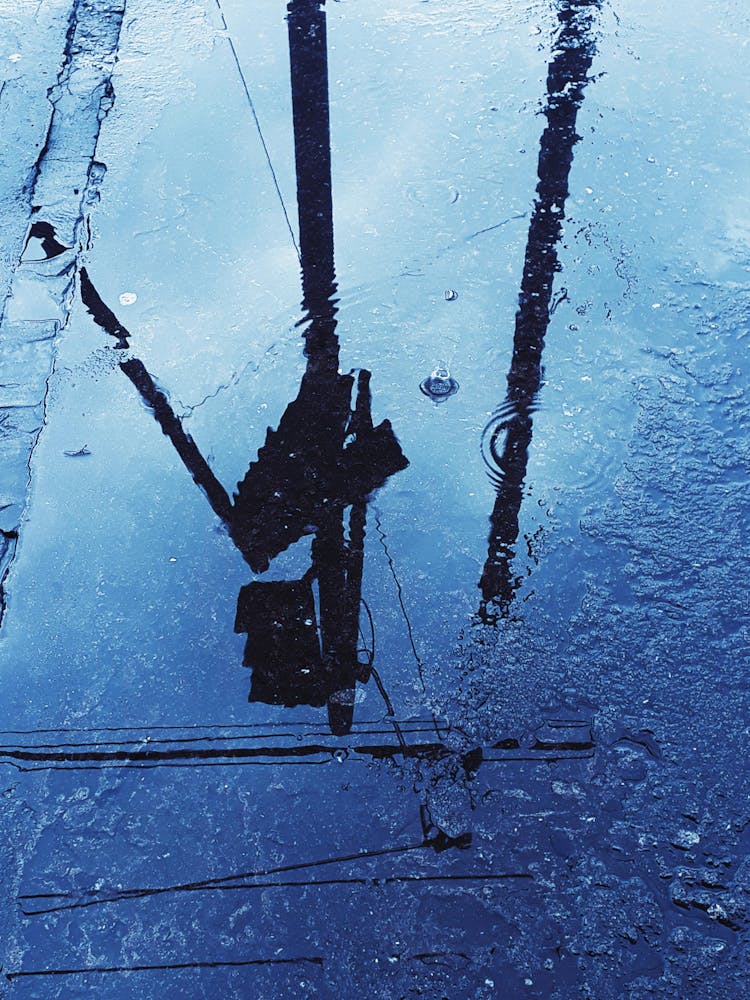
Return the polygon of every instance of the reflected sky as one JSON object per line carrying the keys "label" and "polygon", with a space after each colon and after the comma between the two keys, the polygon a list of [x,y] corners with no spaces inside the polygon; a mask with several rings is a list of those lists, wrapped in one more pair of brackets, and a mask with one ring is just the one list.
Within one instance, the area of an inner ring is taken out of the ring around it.
{"label": "reflected sky", "polygon": [[[626,995],[690,995],[680,956],[710,954],[736,970],[746,929],[741,754],[746,714],[746,629],[741,587],[747,517],[746,377],[748,243],[741,133],[719,125],[716,106],[745,109],[738,58],[748,16],[730,0],[682,10],[563,0],[526,5],[465,0],[258,3],[251,15],[237,0],[131,0],[125,19],[103,20],[104,0],[67,7],[62,0],[13,25],[0,104],[17,123],[16,147],[35,150],[3,205],[9,293],[0,327],[0,573],[7,574],[0,646],[4,844],[21,845],[7,864],[0,959],[14,987],[120,998],[127,976],[149,976],[160,996],[203,995],[408,995],[426,984],[458,1000],[507,983],[510,996]],[[461,385],[438,405],[422,391],[429,372]],[[703,961],[698,995],[721,995]],[[73,67],[79,94],[52,86]]]}
{"label": "reflected sky", "polygon": [[[340,374],[336,306],[327,53],[325,14],[319,2],[291,2],[288,19],[304,317],[303,324],[306,365],[297,398],[286,407],[277,429],[271,431],[231,500],[139,358],[130,358],[119,365],[138,391],[251,569],[261,574],[278,555],[305,536],[312,537],[310,569],[297,581],[254,581],[240,589],[234,631],[247,635],[243,663],[253,671],[249,700],[268,704],[326,706],[332,733],[340,736],[350,731],[354,714],[355,683],[369,679],[375,649],[367,649],[361,625],[363,551],[368,499],[392,475],[408,466],[388,420],[372,425],[369,370],[347,375]],[[99,296],[84,267],[81,277],[81,294],[88,311],[103,330],[116,339],[115,348],[127,349],[129,334]]]}

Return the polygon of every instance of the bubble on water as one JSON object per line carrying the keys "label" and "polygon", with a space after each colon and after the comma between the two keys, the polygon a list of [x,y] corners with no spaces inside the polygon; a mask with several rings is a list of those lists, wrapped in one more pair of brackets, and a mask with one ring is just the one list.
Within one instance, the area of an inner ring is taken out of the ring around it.
{"label": "bubble on water", "polygon": [[446,301],[455,301],[458,297],[458,292],[452,289],[445,289],[444,296]]}
{"label": "bubble on water", "polygon": [[128,306],[134,304],[137,300],[137,294],[133,292],[128,291],[120,294],[119,299],[120,304],[124,306]]}
{"label": "bubble on water", "polygon": [[435,402],[440,403],[458,391],[460,385],[451,375],[447,364],[443,361],[439,361],[429,377],[425,378],[420,384],[420,390]]}
{"label": "bubble on water", "polygon": [[406,197],[411,201],[419,205],[440,204],[456,204],[461,195],[459,189],[445,181],[424,181],[417,184],[411,184],[405,190]]}

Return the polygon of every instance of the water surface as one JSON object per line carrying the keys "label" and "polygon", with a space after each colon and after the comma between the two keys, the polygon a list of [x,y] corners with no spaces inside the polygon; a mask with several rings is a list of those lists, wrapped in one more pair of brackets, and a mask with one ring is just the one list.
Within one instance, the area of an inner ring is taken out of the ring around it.
{"label": "water surface", "polygon": [[[495,0],[261,3],[49,0],[36,10],[0,5],[6,28],[0,103],[12,142],[1,163],[5,293],[0,333],[2,779],[4,866],[0,960],[8,996],[158,996],[589,997],[738,997],[747,981],[746,625],[748,234],[744,62],[749,16],[731,0],[683,6]],[[443,365],[458,388],[435,401],[419,385]]]}

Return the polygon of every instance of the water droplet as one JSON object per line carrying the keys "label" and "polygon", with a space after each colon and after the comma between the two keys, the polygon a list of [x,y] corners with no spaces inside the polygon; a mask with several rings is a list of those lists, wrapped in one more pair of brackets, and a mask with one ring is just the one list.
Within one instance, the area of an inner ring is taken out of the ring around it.
{"label": "water droplet", "polygon": [[436,402],[441,402],[457,392],[459,388],[459,384],[451,375],[447,364],[443,361],[439,361],[429,377],[420,382],[420,390]]}
{"label": "water droplet", "polygon": [[137,300],[137,294],[133,292],[123,292],[119,297],[120,304],[124,306],[128,306],[134,304]]}

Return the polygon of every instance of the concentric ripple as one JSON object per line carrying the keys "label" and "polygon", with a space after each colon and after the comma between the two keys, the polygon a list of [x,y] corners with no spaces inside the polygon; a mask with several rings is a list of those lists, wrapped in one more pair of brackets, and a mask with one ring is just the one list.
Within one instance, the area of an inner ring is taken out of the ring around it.
{"label": "concentric ripple", "polygon": [[522,431],[528,424],[532,415],[538,408],[536,404],[528,404],[506,399],[493,413],[482,432],[480,444],[481,454],[489,477],[497,489],[502,486],[506,478],[509,466],[521,457],[518,453],[519,443],[525,459],[526,448],[523,440],[512,440],[512,438],[523,438]]}

